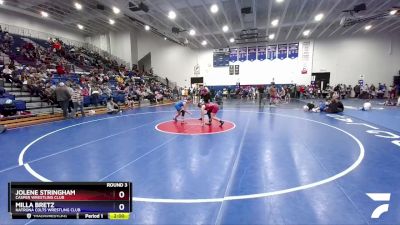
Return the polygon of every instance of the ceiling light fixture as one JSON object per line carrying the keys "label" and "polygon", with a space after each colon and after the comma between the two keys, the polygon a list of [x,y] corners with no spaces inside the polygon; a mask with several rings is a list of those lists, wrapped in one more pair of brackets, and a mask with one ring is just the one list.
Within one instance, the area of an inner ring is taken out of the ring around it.
{"label": "ceiling light fixture", "polygon": [[4,0],[0,0],[0,5],[3,5],[4,4]]}
{"label": "ceiling light fixture", "polygon": [[215,4],[213,4],[212,6],[211,4],[210,11],[215,14],[216,13],[217,13],[219,9],[217,5]]}
{"label": "ceiling light fixture", "polygon": [[271,25],[275,27],[279,24],[279,20],[278,19],[274,19],[271,23]]}
{"label": "ceiling light fixture", "polygon": [[271,34],[267,37],[271,40],[273,40],[275,38],[275,34]]}
{"label": "ceiling light fixture", "polygon": [[167,37],[164,37],[164,40],[167,40]]}
{"label": "ceiling light fixture", "polygon": [[234,43],[235,41],[235,39],[233,37],[229,39],[230,43]]}
{"label": "ceiling light fixture", "polygon": [[321,13],[317,15],[316,15],[314,19],[316,20],[314,21],[321,21],[323,19],[324,15],[325,14]]}
{"label": "ceiling light fixture", "polygon": [[120,13],[120,9],[114,6],[113,5],[112,9],[115,14],[119,14]]}
{"label": "ceiling light fixture", "polygon": [[391,15],[395,15],[397,12],[397,10],[393,9],[395,10],[391,10],[389,14]]}
{"label": "ceiling light fixture", "polygon": [[229,28],[227,25],[224,25],[222,29],[224,33],[225,32],[228,32]]}
{"label": "ceiling light fixture", "polygon": [[189,31],[189,35],[194,36],[196,33],[197,32],[193,29],[192,29]]}
{"label": "ceiling light fixture", "polygon": [[150,30],[150,26],[149,25],[145,25],[144,27],[146,31],[149,31]]}
{"label": "ceiling light fixture", "polygon": [[171,10],[170,12],[169,10],[168,17],[168,18],[172,19],[172,20],[176,18],[176,13],[175,12]]}
{"label": "ceiling light fixture", "polygon": [[204,46],[207,45],[207,41],[205,40],[203,40],[201,44]]}
{"label": "ceiling light fixture", "polygon": [[81,10],[82,9],[82,5],[80,3],[76,2],[75,1],[74,5],[77,10]]}
{"label": "ceiling light fixture", "polygon": [[115,20],[111,19],[109,19],[109,23],[112,25],[116,24],[115,23]]}
{"label": "ceiling light fixture", "polygon": [[303,32],[303,36],[309,36],[310,34],[310,30],[306,30]]}
{"label": "ceiling light fixture", "polygon": [[48,13],[43,11],[41,11],[41,16],[44,17],[48,17]]}
{"label": "ceiling light fixture", "polygon": [[277,3],[281,3],[285,0],[276,0]]}
{"label": "ceiling light fixture", "polygon": [[363,28],[366,30],[370,30],[372,27],[372,25],[367,25]]}
{"label": "ceiling light fixture", "polygon": [[84,28],[84,26],[80,24],[77,24],[77,27],[81,30],[85,29]]}

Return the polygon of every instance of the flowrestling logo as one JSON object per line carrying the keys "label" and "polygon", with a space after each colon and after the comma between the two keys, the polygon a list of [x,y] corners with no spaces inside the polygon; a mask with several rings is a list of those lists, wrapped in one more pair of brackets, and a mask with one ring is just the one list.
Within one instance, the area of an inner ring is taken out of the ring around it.
{"label": "flowrestling logo", "polygon": [[379,219],[381,215],[389,211],[389,203],[391,195],[390,193],[366,193],[366,195],[374,201],[378,202],[382,202],[386,203],[387,201],[387,204],[382,204],[380,205],[372,212],[371,217],[373,219]]}

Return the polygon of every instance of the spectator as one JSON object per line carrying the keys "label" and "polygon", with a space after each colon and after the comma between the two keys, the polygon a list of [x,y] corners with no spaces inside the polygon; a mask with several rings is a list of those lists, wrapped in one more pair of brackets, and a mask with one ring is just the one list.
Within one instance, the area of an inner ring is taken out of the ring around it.
{"label": "spectator", "polygon": [[4,97],[4,95],[6,91],[5,91],[4,87],[0,86],[0,98]]}
{"label": "spectator", "polygon": [[94,85],[91,90],[91,102],[95,105],[93,106],[97,107],[99,102],[99,97],[101,93],[100,94],[100,89],[95,85]]}
{"label": "spectator", "polygon": [[110,96],[107,100],[107,113],[110,114],[115,114],[119,112],[122,112],[119,107],[118,104],[115,103],[111,97]]}
{"label": "spectator", "polygon": [[1,114],[7,117],[8,116],[12,116],[16,115],[17,111],[16,107],[14,103],[11,99],[7,99],[5,102],[5,103],[2,108]]}
{"label": "spectator", "polygon": [[9,64],[8,64],[6,65],[5,66],[2,72],[3,73],[3,77],[7,80],[5,81],[11,83],[13,82],[12,72],[14,71],[9,68]]}
{"label": "spectator", "polygon": [[356,84],[358,85],[354,86],[354,90],[355,96],[353,97],[358,98],[359,97],[361,90],[360,85]]}
{"label": "spectator", "polygon": [[80,108],[80,110],[82,117],[85,117],[85,115],[83,107],[83,97],[81,89],[79,85],[75,85],[73,91],[72,99],[73,105],[73,111],[72,115],[76,117],[77,117],[76,111],[77,113],[78,108]]}
{"label": "spectator", "polygon": [[329,113],[337,113],[342,112],[344,111],[344,107],[341,101],[337,99],[332,99],[328,106],[327,107],[325,111]]}
{"label": "spectator", "polygon": [[69,102],[71,98],[70,92],[69,91],[63,82],[60,82],[58,87],[55,90],[55,92],[56,98],[59,104],[62,109],[64,118],[68,118],[68,113],[67,113]]}
{"label": "spectator", "polygon": [[58,75],[62,75],[65,74],[65,70],[63,65],[61,64],[63,63],[59,63],[56,68],[57,73]]}

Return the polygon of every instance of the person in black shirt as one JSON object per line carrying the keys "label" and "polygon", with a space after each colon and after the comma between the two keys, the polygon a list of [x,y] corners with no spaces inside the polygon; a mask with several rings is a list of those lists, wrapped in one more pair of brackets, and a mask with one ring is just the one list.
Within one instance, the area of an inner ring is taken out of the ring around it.
{"label": "person in black shirt", "polygon": [[258,89],[259,97],[258,95],[259,99],[259,105],[261,105],[262,100],[264,96],[264,87],[263,86],[259,86]]}
{"label": "person in black shirt", "polygon": [[337,113],[342,112],[344,111],[344,107],[341,101],[336,99],[332,99],[331,103],[329,105],[325,111],[328,113]]}

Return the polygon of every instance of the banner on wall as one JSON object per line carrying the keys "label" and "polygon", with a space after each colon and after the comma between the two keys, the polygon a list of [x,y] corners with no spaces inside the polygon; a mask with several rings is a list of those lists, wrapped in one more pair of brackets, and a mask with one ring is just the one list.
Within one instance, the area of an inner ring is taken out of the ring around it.
{"label": "banner on wall", "polygon": [[257,47],[248,47],[248,56],[247,56],[249,61],[254,61],[256,60],[257,52]]}
{"label": "banner on wall", "polygon": [[229,75],[234,75],[234,65],[230,65],[229,68]]}
{"label": "banner on wall", "polygon": [[236,48],[231,48],[230,51],[230,62],[234,63],[235,62],[238,60],[238,49]]}
{"label": "banner on wall", "polygon": [[292,43],[287,46],[289,46],[288,55],[289,58],[292,59],[298,58],[299,47],[299,43]]}
{"label": "banner on wall", "polygon": [[276,59],[276,54],[277,46],[275,45],[269,45],[267,49],[267,59],[272,60]]}
{"label": "banner on wall", "polygon": [[257,59],[260,61],[264,61],[266,58],[266,47],[264,46],[258,46],[257,51]]}
{"label": "banner on wall", "polygon": [[287,58],[287,52],[288,48],[287,50],[288,45],[286,44],[279,44],[278,47],[278,58],[282,60]]}
{"label": "banner on wall", "polygon": [[239,65],[235,65],[235,75],[239,75]]}
{"label": "banner on wall", "polygon": [[307,75],[311,74],[312,66],[313,47],[313,42],[309,41],[305,41],[300,43],[299,50],[300,66],[301,66],[300,70],[301,74],[306,75]]}
{"label": "banner on wall", "polygon": [[247,60],[247,47],[241,47],[243,48],[239,48],[238,56],[238,60],[241,62],[243,62]]}

